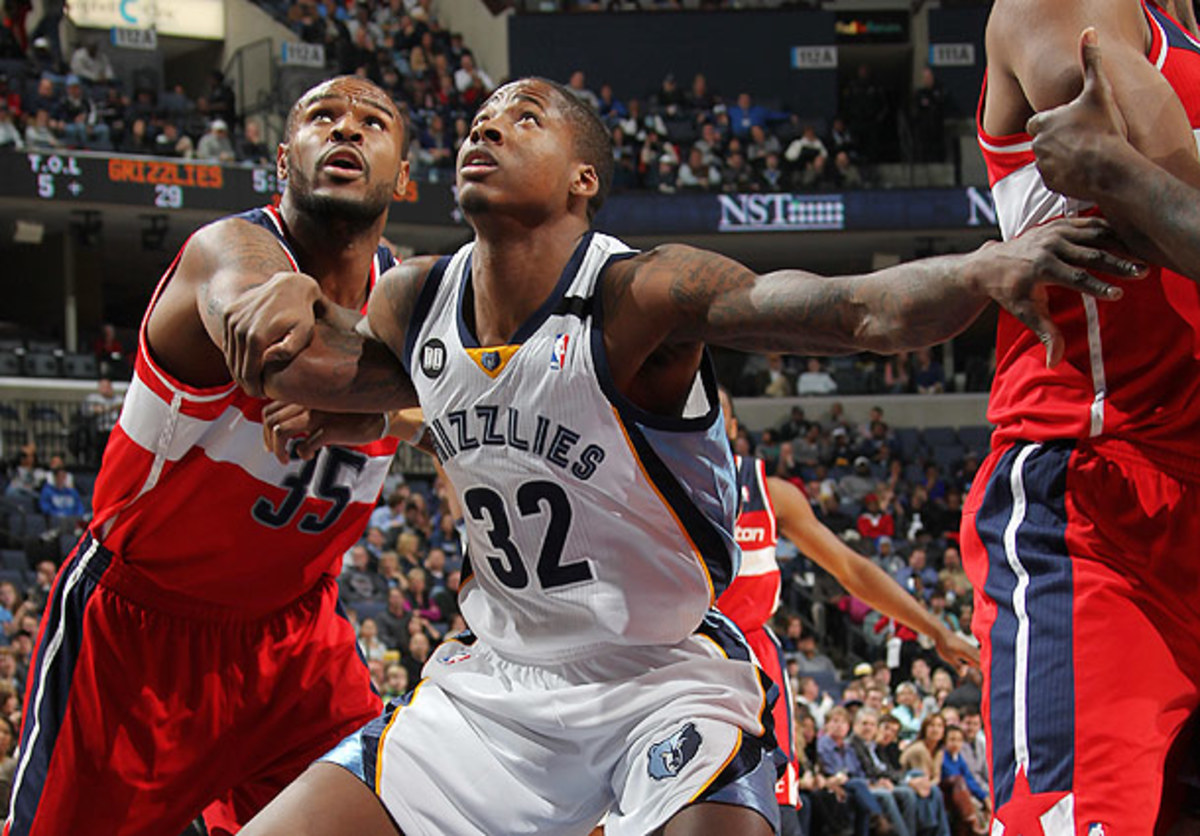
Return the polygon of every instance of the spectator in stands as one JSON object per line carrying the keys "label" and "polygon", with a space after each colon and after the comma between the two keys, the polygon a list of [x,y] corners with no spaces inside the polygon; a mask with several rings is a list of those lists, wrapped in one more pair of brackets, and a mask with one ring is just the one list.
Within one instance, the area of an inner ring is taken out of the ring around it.
{"label": "spectator in stands", "polygon": [[25,128],[25,143],[31,150],[52,151],[62,147],[62,142],[51,127],[51,115],[46,109],[41,109],[36,112],[35,120]]}
{"label": "spectator in stands", "polygon": [[430,622],[438,622],[442,620],[442,614],[430,593],[427,574],[423,568],[418,567],[409,571],[406,576],[407,588],[405,595],[406,604],[413,613]]}
{"label": "spectator in stands", "polygon": [[946,93],[929,65],[922,68],[921,82],[913,94],[911,119],[912,123],[914,155],[917,161],[935,163],[946,160],[945,137]]}
{"label": "spectator in stands", "polygon": [[358,631],[358,644],[363,656],[369,661],[383,661],[387,653],[387,648],[379,637],[379,628],[374,618],[366,618],[361,621]]}
{"label": "spectator in stands", "polygon": [[788,113],[773,111],[763,106],[754,104],[750,93],[743,92],[738,95],[736,104],[727,109],[733,135],[745,140],[750,137],[752,127],[757,126],[766,129],[771,121],[781,121],[790,118]]}
{"label": "spectator in stands", "polygon": [[806,363],[806,370],[800,376],[797,383],[797,394],[802,395],[829,395],[837,392],[838,387],[836,382],[833,378],[822,366],[821,359],[811,356]]}
{"label": "spectator in stands", "polygon": [[401,664],[407,669],[409,681],[419,681],[422,669],[432,650],[433,642],[429,635],[421,624],[422,620],[418,617],[414,617],[410,623],[410,633],[408,643],[406,648],[407,652],[403,653]]}
{"label": "spectator in stands", "polygon": [[386,668],[385,677],[385,684],[382,695],[385,702],[389,702],[409,692],[409,681],[407,669],[400,663],[392,663]]}
{"label": "spectator in stands", "polygon": [[990,810],[988,791],[976,779],[962,753],[964,742],[963,730],[957,725],[947,724],[942,754],[941,772],[943,782],[952,786],[955,781],[962,780],[974,801],[972,807],[967,807],[967,798],[956,798],[956,812],[972,826],[972,832],[978,834],[988,833],[987,823]]}
{"label": "spectator in stands", "polygon": [[821,773],[842,789],[850,799],[854,812],[855,832],[863,836],[871,829],[885,833],[892,833],[892,828],[886,821],[882,807],[872,793],[863,775],[862,767],[848,739],[850,728],[850,713],[839,705],[829,712],[821,734],[817,740],[818,765]]}
{"label": "spectator in stands", "polygon": [[914,740],[918,735],[925,716],[924,707],[917,686],[911,682],[903,682],[896,688],[896,706],[892,709],[891,714],[900,725],[899,735],[901,740],[908,741]]}
{"label": "spectator in stands", "polygon": [[115,392],[111,379],[105,376],[100,378],[97,383],[97,390],[86,395],[81,408],[82,414],[87,418],[90,443],[86,445],[93,455],[89,459],[98,464],[100,455],[106,447],[109,435],[116,425],[123,405],[124,396]]}
{"label": "spectator in stands", "polygon": [[595,93],[586,87],[586,77],[584,71],[577,68],[570,76],[568,84],[568,88],[575,96],[589,105],[598,111],[599,107],[599,101]]}
{"label": "spectator in stands", "polygon": [[6,73],[0,72],[0,101],[6,103],[10,114],[15,121],[22,116],[22,98],[21,93],[10,85],[9,77]]}
{"label": "spectator in stands", "polygon": [[245,124],[243,135],[238,144],[237,157],[239,161],[246,162],[257,165],[274,165],[274,156],[263,139],[261,122],[257,119],[248,119]]}
{"label": "spectator in stands", "polygon": [[853,162],[847,152],[843,151],[837,153],[834,159],[834,164],[832,172],[832,179],[835,186],[841,189],[853,189],[862,188],[865,184],[861,172]]}
{"label": "spectator in stands", "polygon": [[611,127],[616,125],[628,116],[628,110],[624,103],[616,97],[612,85],[606,82],[601,85],[598,98],[598,112],[605,124]]}
{"label": "spectator in stands", "polygon": [[23,501],[27,500],[38,501],[42,479],[39,474],[36,462],[36,447],[31,443],[21,446],[16,464],[11,468],[8,477],[9,481],[5,489],[5,496],[9,498]]}
{"label": "spectator in stands", "polygon": [[802,169],[806,167],[817,158],[827,158],[829,153],[825,144],[817,135],[815,127],[808,123],[803,129],[801,136],[789,143],[783,155],[789,164],[798,169]]}
{"label": "spectator in stands", "polygon": [[873,545],[886,536],[890,539],[895,534],[894,519],[887,510],[881,509],[880,497],[872,491],[863,497],[863,510],[858,518],[857,529],[861,536]]}
{"label": "spectator in stands", "polygon": [[134,119],[120,146],[121,151],[133,154],[150,155],[155,153],[156,149],[155,136],[149,127],[147,119],[139,117]]}
{"label": "spectator in stands", "polygon": [[73,74],[67,77],[65,93],[60,105],[60,111],[64,124],[64,136],[67,143],[73,147],[95,150],[112,150],[110,127],[100,120],[97,108],[94,102],[85,94],[79,77]]}
{"label": "spectator in stands", "polygon": [[[842,500],[857,503],[863,503],[868,495],[874,493],[877,489],[877,481],[872,474],[870,460],[860,455],[853,460],[853,470],[838,480],[837,487],[838,495]],[[839,435],[843,438],[847,437],[844,433]]]}
{"label": "spectator in stands", "polygon": [[762,169],[759,174],[765,192],[779,192],[786,191],[789,186],[787,174],[782,167],[779,154],[773,152],[766,155]]}
{"label": "spectator in stands", "polygon": [[687,160],[680,166],[677,179],[677,184],[681,190],[690,191],[711,191],[719,189],[721,182],[721,172],[717,167],[705,161],[703,153],[701,149],[693,145],[688,154]]}
{"label": "spectator in stands", "polygon": [[68,484],[69,474],[65,467],[59,466],[53,471],[53,478],[42,486],[39,498],[39,510],[50,519],[53,526],[63,531],[73,531],[76,524],[85,517],[87,512],[79,493],[72,485]]}
{"label": "spectator in stands", "polygon": [[695,73],[691,85],[685,99],[687,107],[700,113],[705,113],[712,110],[718,101],[711,92],[705,75],[701,73]]}
{"label": "spectator in stands", "polygon": [[108,57],[100,50],[98,37],[87,39],[76,48],[71,57],[70,64],[71,73],[81,78],[91,84],[108,84],[114,81],[116,77],[113,67]]}
{"label": "spectator in stands", "polygon": [[[890,768],[878,754],[876,741],[879,725],[880,710],[869,702],[855,713],[853,721],[853,734],[850,738],[850,744],[862,769],[862,776],[868,783],[869,788],[897,833],[917,836],[917,813],[918,795],[915,789],[907,784],[904,771]],[[945,836],[949,836],[948,825]]]}
{"label": "spectator in stands", "polygon": [[838,116],[832,120],[827,147],[831,153],[836,154],[845,151],[853,160],[856,154],[856,144],[854,138],[842,117]]}
{"label": "spectator in stands", "polygon": [[195,147],[190,137],[181,133],[177,124],[172,121],[165,121],[162,126],[162,130],[155,138],[155,153],[160,156],[190,159],[195,156]]}
{"label": "spectator in stands", "polygon": [[798,682],[796,702],[810,713],[818,725],[824,725],[825,717],[835,704],[832,697],[826,692],[822,691],[817,681],[811,676],[801,676]]}
{"label": "spectator in stands", "polygon": [[15,124],[7,101],[0,97],[0,149],[11,148],[19,151],[24,149],[24,141],[20,131]]}
{"label": "spectator in stands", "polygon": [[226,124],[232,124],[236,118],[236,98],[233,89],[227,81],[222,71],[215,69],[210,72],[210,82],[206,97],[208,104],[208,112],[213,119],[225,120]]}
{"label": "spectator in stands", "polygon": [[937,573],[935,569],[927,565],[927,553],[924,547],[914,547],[909,555],[907,565],[897,572],[895,579],[902,587],[915,594],[919,589],[924,590],[927,598],[937,584]]}
{"label": "spectator in stands", "polygon": [[758,391],[767,397],[792,397],[795,393],[795,384],[792,376],[786,368],[783,355],[776,353],[766,355],[767,369],[759,373],[756,387]]}
{"label": "spectator in stands", "polygon": [[460,93],[464,93],[476,83],[485,91],[489,92],[495,88],[494,80],[483,69],[476,66],[473,55],[468,52],[462,55],[460,67],[454,73],[455,86]]}
{"label": "spectator in stands", "polygon": [[796,658],[798,665],[798,672],[802,675],[836,675],[836,668],[830,658],[817,650],[816,639],[812,634],[806,633],[799,638],[797,645],[798,651]]}
{"label": "spectator in stands", "polygon": [[766,132],[765,128],[759,125],[753,125],[750,130],[749,141],[746,146],[746,157],[750,164],[760,169],[765,165],[765,161],[768,154],[780,154],[783,150],[779,141],[776,137]]}
{"label": "spectator in stands", "polygon": [[872,77],[870,66],[861,63],[857,69],[854,76],[841,92],[840,107],[850,131],[863,145],[859,152],[870,161],[878,160],[885,139],[882,135],[890,110],[886,92]]}
{"label": "spectator in stands", "polygon": [[378,618],[378,630],[380,639],[387,648],[400,649],[408,639],[408,627],[411,616],[411,612],[406,602],[403,587],[395,586],[388,589],[387,596],[387,608]]}
{"label": "spectator in stands", "polygon": [[200,139],[196,151],[198,159],[225,162],[232,162],[235,158],[235,153],[229,137],[229,128],[227,122],[220,117],[212,121],[207,132]]}
{"label": "spectator in stands", "polygon": [[982,730],[982,721],[980,708],[978,704],[964,706],[962,710],[962,726],[964,738],[962,754],[976,781],[983,787],[989,787],[989,766],[985,736]]}
{"label": "spectator in stands", "polygon": [[388,590],[387,584],[381,576],[369,569],[370,555],[366,547],[360,543],[350,549],[351,565],[344,570],[339,578],[339,596],[344,605],[351,607],[361,602],[370,601],[382,603],[387,600]]}
{"label": "spectator in stands", "polygon": [[915,372],[913,376],[918,393],[923,394],[941,393],[945,391],[945,377],[942,365],[933,358],[932,351],[928,348],[920,348],[915,353]]}

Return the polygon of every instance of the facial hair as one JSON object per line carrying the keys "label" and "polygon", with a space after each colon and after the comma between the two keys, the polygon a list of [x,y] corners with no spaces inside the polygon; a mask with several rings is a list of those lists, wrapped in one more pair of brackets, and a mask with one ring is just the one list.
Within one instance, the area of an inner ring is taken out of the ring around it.
{"label": "facial hair", "polygon": [[[326,224],[339,224],[353,232],[370,228],[388,208],[391,199],[392,189],[387,183],[380,183],[371,187],[364,198],[360,199],[315,194],[310,176],[289,153],[289,186],[297,208],[305,214]],[[363,177],[370,181],[370,163],[364,160]]]}

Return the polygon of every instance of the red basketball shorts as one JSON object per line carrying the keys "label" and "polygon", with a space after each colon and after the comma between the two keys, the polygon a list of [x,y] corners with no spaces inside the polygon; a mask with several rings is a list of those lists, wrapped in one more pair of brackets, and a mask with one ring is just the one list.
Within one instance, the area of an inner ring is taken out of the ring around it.
{"label": "red basketball shorts", "polygon": [[1162,798],[1176,790],[1169,752],[1200,699],[1200,481],[1167,474],[1125,443],[1058,442],[1018,443],[993,453],[980,471],[963,513],[962,538],[964,564],[976,591],[974,632],[983,644],[984,710],[996,813],[992,836],[1117,836],[1154,833]]}
{"label": "red basketball shorts", "polygon": [[284,610],[248,620],[231,611],[208,612],[194,602],[166,594],[150,595],[146,581],[87,535],[60,569],[43,621],[30,670],[20,751],[6,836],[71,836],[99,832],[129,836],[175,836],[210,803],[211,821],[235,830],[314,760],[380,712],[380,701],[371,689],[368,670],[357,650],[353,627],[338,611],[336,582],[329,577]]}

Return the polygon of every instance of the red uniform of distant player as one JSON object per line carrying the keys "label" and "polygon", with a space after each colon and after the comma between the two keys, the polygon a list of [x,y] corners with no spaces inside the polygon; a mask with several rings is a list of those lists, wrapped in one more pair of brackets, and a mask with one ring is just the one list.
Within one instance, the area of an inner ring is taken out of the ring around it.
{"label": "red uniform of distant player", "polygon": [[[217,222],[192,235],[160,283],[143,321],[135,375],[98,475],[91,528],[62,567],[46,612],[32,669],[6,836],[103,833],[125,836],[173,836],[203,810],[210,833],[234,831],[316,758],[379,712],[380,702],[337,597],[341,555],[362,533],[398,444],[393,438],[321,451],[315,458],[282,463],[263,445],[264,402],[233,384],[223,354],[222,311],[279,294],[306,294],[319,284],[341,306],[329,313],[353,321],[380,273],[395,262],[379,242],[391,195],[405,185],[404,124],[387,95],[363,80],[336,79],[311,90],[294,107],[279,168],[290,179],[280,210],[256,210]],[[377,414],[361,419],[386,427]],[[296,339],[323,339],[316,331]]]}
{"label": "red uniform of distant player", "polygon": [[[1063,338],[1063,360],[1050,367],[1038,338],[1012,316],[1001,311],[989,418],[996,426],[991,455],[980,471],[963,513],[963,561],[977,592],[975,632],[984,644],[985,702],[996,812],[995,836],[1154,832],[1168,749],[1200,701],[1200,648],[1194,604],[1200,573],[1192,556],[1200,528],[1200,294],[1194,281],[1154,266],[1145,279],[1123,285],[1124,298],[1108,303],[1057,288],[1048,289],[1048,312]],[[1060,216],[1095,213],[1097,208],[1053,193],[1041,179],[1028,133],[989,134],[989,107],[1013,115],[992,115],[993,124],[1025,124],[1013,100],[1025,95],[1037,110],[1059,103],[1037,91],[1058,82],[1043,44],[1029,45],[1028,6],[1010,3],[995,6],[989,48],[991,75],[1001,93],[984,88],[978,132],[1005,238]],[[1096,3],[1086,8],[1038,7],[1068,19],[1043,21],[1075,44],[1082,29],[1074,15],[1121,32],[1144,32],[1145,59],[1132,47],[1116,66],[1127,78],[1164,76],[1183,104],[1192,128],[1200,130],[1200,43],[1160,7]],[[1136,132],[1154,132],[1160,111],[1145,100],[1146,110],[1126,112]],[[1149,90],[1142,81],[1126,90]]]}

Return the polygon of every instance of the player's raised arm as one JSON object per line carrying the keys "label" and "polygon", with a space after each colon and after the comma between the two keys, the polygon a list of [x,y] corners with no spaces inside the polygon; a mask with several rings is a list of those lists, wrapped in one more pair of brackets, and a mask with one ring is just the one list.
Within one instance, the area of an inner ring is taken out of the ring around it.
{"label": "player's raised arm", "polygon": [[797,487],[781,479],[770,477],[768,483],[780,532],[808,557],[834,576],[848,592],[882,613],[933,639],[940,657],[957,668],[964,664],[979,667],[979,654],[977,649],[952,632],[920,603],[874,563],[852,550],[816,518],[807,500]]}
{"label": "player's raised arm", "polygon": [[[1138,117],[1132,114],[1127,121],[1102,62],[1101,47],[1095,29],[1087,29],[1081,39],[1084,85],[1079,95],[1069,103],[1038,114],[1028,122],[1039,169],[1046,184],[1056,191],[1099,204],[1108,216],[1136,225],[1140,234],[1151,246],[1138,248],[1194,280],[1200,280],[1200,192],[1186,156],[1168,170],[1138,151],[1129,138],[1129,123]],[[1171,172],[1182,173],[1183,180]]]}
{"label": "player's raised arm", "polygon": [[862,350],[890,353],[945,341],[964,329],[993,298],[1037,333],[1055,362],[1062,354],[1061,337],[1046,311],[1044,284],[1059,284],[1102,299],[1119,299],[1121,288],[1091,276],[1084,268],[1123,277],[1138,276],[1144,268],[1105,250],[1117,244],[1109,227],[1099,219],[1071,219],[1042,226],[1010,242],[986,244],[972,253],[919,260],[866,275],[826,278],[793,269],[758,275],[735,261],[713,253],[677,245],[665,246],[618,266],[613,280],[615,304],[631,313],[630,319],[658,330],[659,344],[702,342],[753,352],[846,353]]}

